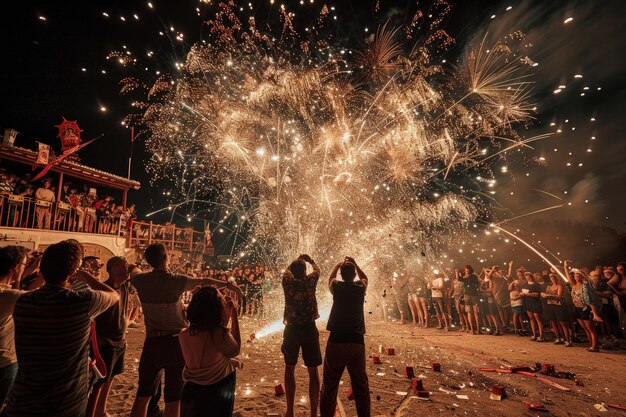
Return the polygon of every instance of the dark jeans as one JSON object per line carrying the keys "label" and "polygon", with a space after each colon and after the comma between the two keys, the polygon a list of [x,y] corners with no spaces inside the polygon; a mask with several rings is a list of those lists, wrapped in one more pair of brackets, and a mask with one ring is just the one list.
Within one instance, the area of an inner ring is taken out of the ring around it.
{"label": "dark jeans", "polygon": [[231,374],[219,381],[211,385],[201,385],[189,382],[185,383],[182,396],[180,413],[181,417],[203,417],[207,416],[218,417],[231,417],[233,414],[235,395],[236,373],[232,372]]}
{"label": "dark jeans", "polygon": [[5,400],[10,392],[16,377],[18,369],[18,363],[13,363],[13,364],[0,368],[0,410],[2,407],[2,405]]}
{"label": "dark jeans", "polygon": [[333,417],[335,413],[339,383],[344,370],[346,367],[350,376],[352,390],[354,395],[358,417],[370,417],[370,398],[368,380],[366,369],[366,363],[365,346],[360,344],[350,343],[338,343],[328,342],[327,344],[324,362],[323,381],[321,392],[320,409],[321,417]]}

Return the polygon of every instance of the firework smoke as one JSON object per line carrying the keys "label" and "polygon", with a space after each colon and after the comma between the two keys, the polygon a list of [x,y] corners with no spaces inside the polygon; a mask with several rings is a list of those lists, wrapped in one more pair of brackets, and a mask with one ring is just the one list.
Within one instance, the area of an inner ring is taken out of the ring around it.
{"label": "firework smoke", "polygon": [[[476,217],[489,219],[493,201],[488,189],[491,163],[505,155],[498,150],[521,148],[528,142],[515,131],[531,119],[533,106],[529,99],[531,59],[520,48],[524,36],[517,32],[492,42],[481,36],[466,46],[456,65],[443,65],[441,55],[455,42],[438,26],[450,8],[440,0],[435,14],[418,13],[405,27],[382,26],[356,50],[334,44],[332,39],[323,35],[332,21],[324,5],[317,20],[302,33],[293,26],[292,14],[282,8],[278,34],[258,29],[253,16],[245,17],[232,2],[213,5],[214,15],[207,23],[211,39],[192,47],[178,75],[163,75],[147,89],[145,100],[135,104],[141,110],[140,119],[129,119],[129,124],[142,124],[150,133],[147,145],[152,157],[149,169],[154,175],[172,181],[184,197],[193,183],[194,198],[211,195],[224,210],[225,218],[237,219],[236,231],[247,230],[247,243],[270,265],[281,268],[300,253],[308,253],[322,261],[350,254],[371,265],[397,264],[420,253],[434,255],[449,242],[458,238]],[[139,81],[126,78],[123,89],[139,89]]]}

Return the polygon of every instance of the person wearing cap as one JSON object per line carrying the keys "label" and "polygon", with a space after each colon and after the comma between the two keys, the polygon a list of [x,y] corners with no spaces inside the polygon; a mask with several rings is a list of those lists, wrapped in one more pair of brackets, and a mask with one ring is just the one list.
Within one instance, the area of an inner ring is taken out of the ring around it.
{"label": "person wearing cap", "polygon": [[106,267],[109,277],[104,283],[115,290],[119,295],[119,301],[95,319],[98,350],[106,365],[107,375],[96,383],[89,398],[87,417],[106,417],[106,407],[109,393],[115,376],[123,373],[126,345],[126,333],[129,321],[128,312],[128,306],[130,295],[130,277],[141,273],[140,269],[134,265],[129,264],[125,257],[115,256],[107,260]]}
{"label": "person wearing cap", "polygon": [[51,213],[51,206],[56,200],[54,192],[50,189],[51,185],[51,179],[45,178],[43,181],[43,185],[36,190],[35,195],[36,204],[35,211],[38,230],[43,228],[50,229]]}

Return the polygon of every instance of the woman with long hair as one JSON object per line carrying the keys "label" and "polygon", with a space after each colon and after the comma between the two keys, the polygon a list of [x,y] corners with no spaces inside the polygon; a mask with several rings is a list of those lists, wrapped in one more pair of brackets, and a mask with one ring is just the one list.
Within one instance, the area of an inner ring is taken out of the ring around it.
{"label": "woman with long hair", "polygon": [[544,315],[550,322],[554,333],[556,337],[555,344],[565,344],[566,348],[572,346],[570,333],[568,323],[568,316],[563,297],[564,289],[558,277],[555,273],[549,273],[550,284],[546,289],[545,293],[542,293],[542,298],[546,299],[546,311],[544,311]]}
{"label": "woman with long hair", "polygon": [[409,276],[407,283],[408,291],[407,300],[413,321],[413,324],[416,325],[421,324],[422,320],[422,314],[421,310],[418,306],[418,302],[417,297],[415,293],[415,289],[413,284],[415,280],[415,276]]}
{"label": "woman with long hair", "polygon": [[415,280],[415,294],[416,304],[418,309],[418,313],[420,318],[420,325],[427,328],[429,325],[429,317],[426,294],[427,290],[427,285],[424,279],[418,276]]}
{"label": "woman with long hair", "polygon": [[543,324],[541,316],[543,312],[540,299],[541,288],[539,284],[535,282],[535,276],[529,272],[524,272],[524,275],[527,281],[526,285],[522,285],[522,294],[524,301],[524,308],[528,316],[532,332],[531,341],[543,342]]}
{"label": "woman with long hair", "polygon": [[458,270],[454,271],[452,286],[451,284],[451,295],[454,301],[454,305],[459,319],[460,329],[461,332],[465,331],[469,332],[470,331],[466,316],[465,309],[463,302],[464,290],[464,283],[458,280],[459,275]]}
{"label": "woman with long hair", "polygon": [[[236,376],[235,370],[238,364],[234,358],[240,353],[241,341],[237,313],[237,308],[230,298],[223,297],[215,288],[207,286],[199,289],[195,292],[187,309],[187,316],[189,327],[181,331],[179,338],[185,363],[183,378],[185,382],[181,402],[181,417],[215,416],[222,417],[232,416],[233,411]],[[226,327],[230,319],[231,330]]]}
{"label": "woman with long hair", "polygon": [[599,307],[595,300],[596,296],[594,297],[595,293],[590,287],[585,276],[582,271],[574,268],[570,271],[571,261],[566,260],[563,264],[565,274],[571,286],[571,294],[575,312],[575,316],[578,322],[584,330],[587,337],[591,344],[591,346],[588,350],[592,352],[599,352],[598,341],[598,337],[595,322],[603,322],[598,313]]}

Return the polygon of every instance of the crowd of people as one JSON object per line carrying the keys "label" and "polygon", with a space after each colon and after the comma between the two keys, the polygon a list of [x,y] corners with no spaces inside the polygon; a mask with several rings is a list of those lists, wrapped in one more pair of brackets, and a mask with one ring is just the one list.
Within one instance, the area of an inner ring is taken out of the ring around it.
{"label": "crowd of people", "polygon": [[[125,233],[132,220],[136,218],[136,209],[134,205],[126,207],[116,203],[114,198],[110,196],[99,197],[95,188],[91,188],[85,185],[79,186],[70,182],[64,182],[59,194],[54,186],[51,178],[43,178],[40,183],[34,185],[30,173],[20,177],[0,170],[0,195],[22,197],[33,201],[33,204],[25,204],[20,200],[13,200],[14,209],[7,208],[8,225],[23,227],[34,227],[40,229],[48,229],[109,234]],[[24,210],[30,211],[27,216]]]}
{"label": "crowd of people", "polygon": [[[0,249],[0,413],[2,417],[56,416],[63,417],[106,417],[107,399],[115,377],[124,371],[127,329],[134,313],[133,298],[140,300],[146,335],[138,368],[139,382],[130,417],[146,417],[158,409],[158,401],[162,393],[165,404],[163,415],[167,417],[181,416],[232,415],[241,339],[238,322],[239,307],[233,294],[246,299],[237,279],[256,285],[256,276],[266,276],[263,266],[235,268],[230,275],[216,269],[199,278],[171,273],[169,254],[162,244],[150,244],[143,253],[149,272],[119,256],[111,257],[104,265],[97,257],[85,256],[83,246],[76,240],[65,240],[47,247],[45,251],[29,253],[23,246],[6,246]],[[359,410],[370,410],[365,363],[363,304],[367,278],[352,258],[346,258],[331,273],[329,288],[335,300],[328,325],[331,334],[326,351],[320,404],[322,416],[332,416],[340,377],[346,365],[352,377]],[[287,415],[292,416],[295,391],[294,369],[301,349],[312,381],[310,392],[316,410],[320,389],[317,368],[322,362],[316,321],[318,317],[316,291],[320,270],[308,255],[302,255],[287,268],[282,278],[285,301],[284,320],[286,325],[282,349],[286,365]],[[100,271],[105,265],[109,278],[103,282]],[[192,291],[188,306],[183,303],[184,295]],[[313,266],[313,272],[306,275],[306,261]],[[340,270],[344,280],[336,279]],[[246,290],[254,298],[254,291]]]}
{"label": "crowd of people", "polygon": [[[448,331],[456,329],[476,335],[486,333],[497,337],[506,333],[530,337],[531,341],[542,342],[548,341],[547,333],[551,333],[553,343],[570,347],[586,338],[590,351],[598,352],[600,348],[609,349],[617,346],[626,325],[624,314],[626,307],[626,277],[624,273],[625,262],[614,266],[604,266],[572,268],[571,261],[565,261],[562,268],[531,272],[522,267],[514,268],[513,262],[508,263],[508,270],[504,271],[497,266],[484,268],[477,274],[470,265],[455,271],[435,270],[427,277],[408,276],[408,280],[398,282],[394,287],[396,308],[403,323],[409,314],[415,325],[426,327],[435,325],[437,329]],[[385,318],[389,311],[383,311]]]}
{"label": "crowd of people", "polygon": [[[255,314],[255,307],[240,309],[239,302],[251,303],[264,279],[271,278],[263,265],[245,265],[231,270],[205,268],[195,275],[190,264],[182,266],[184,274],[173,273],[170,256],[163,244],[151,244],[144,251],[145,269],[116,255],[103,264],[98,258],[85,255],[82,245],[76,240],[64,240],[32,254],[21,246],[6,246],[0,249],[0,417],[58,416],[106,417],[107,399],[116,376],[124,372],[127,330],[140,307],[145,325],[145,339],[138,367],[138,386],[130,417],[153,416],[163,395],[165,417],[231,416],[234,408],[237,370],[242,368],[237,358],[242,343],[238,320],[241,314]],[[575,268],[566,260],[562,268],[533,273],[510,263],[506,272],[494,266],[475,273],[470,264],[455,272],[435,271],[426,279],[411,278],[396,290],[396,301],[401,311],[406,306],[416,325],[428,327],[435,323],[443,331],[455,328],[475,334],[487,333],[497,336],[507,332],[538,342],[546,342],[551,332],[553,343],[569,347],[585,340],[592,352],[609,347],[622,337],[619,313],[626,300],[625,263],[615,267]],[[333,300],[326,329],[330,332],[323,357],[316,321],[319,317],[317,299],[320,268],[306,253],[292,262],[282,274],[281,284],[284,297],[282,354],[285,362],[284,381],[288,417],[293,417],[296,387],[295,370],[300,354],[308,371],[310,416],[331,417],[335,412],[339,382],[347,367],[358,416],[370,416],[370,395],[366,366],[364,302],[369,279],[353,258],[346,257],[333,268],[326,287]],[[101,269],[106,268],[108,280],[102,280]],[[402,287],[407,289],[406,297],[400,297]],[[317,368],[324,366],[321,381]]]}
{"label": "crowd of people", "polygon": [[[271,293],[274,289],[274,284],[272,275],[263,263],[243,263],[232,268],[221,267],[211,268],[207,267],[197,271],[192,271],[191,264],[187,264],[184,271],[186,275],[213,279],[225,282],[229,282],[239,288],[239,291],[230,293],[230,294],[238,305],[238,312],[239,316],[257,317],[261,318],[265,317],[265,312],[264,295]],[[243,297],[238,296],[242,293]]]}

